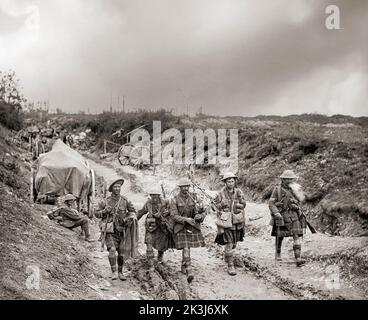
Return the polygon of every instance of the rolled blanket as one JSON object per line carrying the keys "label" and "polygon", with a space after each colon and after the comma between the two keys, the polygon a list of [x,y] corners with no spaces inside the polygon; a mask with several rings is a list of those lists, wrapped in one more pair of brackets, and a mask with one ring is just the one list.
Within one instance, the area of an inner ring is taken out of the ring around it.
{"label": "rolled blanket", "polygon": [[138,231],[138,221],[134,212],[128,216],[133,218],[132,222],[125,230],[124,242],[123,247],[123,255],[124,259],[135,258],[138,256],[138,242],[139,238]]}

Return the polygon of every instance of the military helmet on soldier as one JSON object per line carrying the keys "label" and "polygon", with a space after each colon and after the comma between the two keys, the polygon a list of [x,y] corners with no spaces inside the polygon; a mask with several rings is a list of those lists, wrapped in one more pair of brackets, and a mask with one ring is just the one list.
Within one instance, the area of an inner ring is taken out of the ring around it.
{"label": "military helmet on soldier", "polygon": [[161,190],[157,187],[152,187],[148,190],[148,194],[151,195],[161,195]]}
{"label": "military helmet on soldier", "polygon": [[232,178],[236,179],[238,178],[234,173],[230,172],[227,172],[223,174],[223,178],[220,180],[225,181],[228,179]]}
{"label": "military helmet on soldier", "polygon": [[179,187],[184,186],[190,186],[191,184],[190,180],[187,178],[182,178],[178,181],[178,185]]}
{"label": "military helmet on soldier", "polygon": [[292,170],[285,170],[280,177],[282,179],[296,179],[298,178]]}
{"label": "military helmet on soldier", "polygon": [[73,196],[75,195],[69,194],[67,194],[64,198],[63,202],[64,201],[65,202],[69,201],[73,201],[77,199]]}
{"label": "military helmet on soldier", "polygon": [[109,192],[112,192],[112,189],[114,185],[119,184],[121,186],[123,185],[125,180],[121,178],[119,179],[118,179],[111,183],[108,189]]}

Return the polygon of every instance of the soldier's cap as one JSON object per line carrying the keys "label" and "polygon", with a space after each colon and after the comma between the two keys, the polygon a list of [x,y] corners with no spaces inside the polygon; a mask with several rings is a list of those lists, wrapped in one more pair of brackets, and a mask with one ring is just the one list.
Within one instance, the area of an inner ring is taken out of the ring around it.
{"label": "soldier's cap", "polygon": [[118,184],[123,185],[125,180],[121,178],[119,179],[118,179],[111,183],[108,189],[109,192],[112,192],[112,189],[115,184]]}
{"label": "soldier's cap", "polygon": [[298,178],[292,170],[286,170],[281,174],[280,178],[291,179],[296,179]]}
{"label": "soldier's cap", "polygon": [[237,179],[238,177],[234,174],[231,172],[227,172],[223,174],[223,179],[222,177],[221,181],[225,181],[230,178],[232,178]]}
{"label": "soldier's cap", "polygon": [[178,184],[179,188],[181,186],[190,186],[191,184],[190,180],[187,178],[181,178],[182,179],[179,179]]}
{"label": "soldier's cap", "polygon": [[69,194],[68,194],[64,197],[63,201],[65,202],[69,201],[73,201],[77,199],[73,196],[75,195]]}

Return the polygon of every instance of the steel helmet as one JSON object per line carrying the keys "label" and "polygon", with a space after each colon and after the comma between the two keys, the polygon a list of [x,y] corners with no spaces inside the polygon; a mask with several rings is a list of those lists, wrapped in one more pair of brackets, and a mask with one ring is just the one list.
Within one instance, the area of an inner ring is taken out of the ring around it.
{"label": "steel helmet", "polygon": [[161,190],[157,187],[153,187],[155,186],[151,187],[148,191],[148,194],[153,195],[161,195]]}
{"label": "steel helmet", "polygon": [[73,200],[73,201],[77,199],[73,196],[75,195],[69,194],[67,194],[64,198],[63,202],[64,200],[64,202]]}
{"label": "steel helmet", "polygon": [[187,178],[181,178],[180,180],[179,178],[178,185],[179,186],[190,186],[191,184],[190,180]]}
{"label": "steel helmet", "polygon": [[285,170],[280,177],[280,178],[291,179],[296,179],[298,178],[292,170]]}
{"label": "steel helmet", "polygon": [[223,178],[220,180],[225,181],[228,179],[231,178],[237,179],[238,177],[234,174],[231,172],[227,172],[223,174]]}

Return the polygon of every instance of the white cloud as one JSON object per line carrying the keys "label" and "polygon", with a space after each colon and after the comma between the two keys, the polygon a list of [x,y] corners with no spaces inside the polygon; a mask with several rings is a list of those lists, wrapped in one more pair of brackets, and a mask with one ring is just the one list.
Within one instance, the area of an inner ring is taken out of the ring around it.
{"label": "white cloud", "polygon": [[368,79],[367,74],[357,71],[353,71],[346,75],[346,78],[332,86],[329,93],[330,99],[327,105],[327,109],[329,114],[333,113],[342,114],[349,114],[353,116],[363,116],[368,114]]}
{"label": "white cloud", "polygon": [[[0,0],[0,12],[22,22],[16,33],[0,33],[0,69],[14,69],[20,79],[29,100],[51,99],[51,103],[68,111],[91,107],[105,107],[109,104],[111,90],[115,98],[125,95],[128,103],[142,107],[186,107],[187,102],[193,110],[201,105],[208,111],[217,114],[277,113],[282,114],[319,111],[326,113],[335,113],[350,101],[360,108],[364,105],[366,82],[363,68],[367,63],[365,58],[354,65],[347,66],[349,60],[343,58],[354,51],[359,53],[364,50],[364,43],[356,40],[361,33],[348,30],[335,34],[327,33],[315,15],[323,14],[323,5],[316,9],[317,1],[297,0],[258,1],[248,0],[158,0],[154,1],[56,0],[49,1],[33,0]],[[349,18],[345,8],[344,12],[345,22]],[[360,21],[353,16],[349,21]],[[357,114],[366,111],[353,111]]]}

